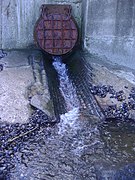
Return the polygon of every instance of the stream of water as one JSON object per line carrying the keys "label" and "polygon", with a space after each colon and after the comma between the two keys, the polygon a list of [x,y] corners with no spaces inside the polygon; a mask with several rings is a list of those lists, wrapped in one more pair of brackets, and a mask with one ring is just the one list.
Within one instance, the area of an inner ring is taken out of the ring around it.
{"label": "stream of water", "polygon": [[66,104],[67,112],[67,113],[60,115],[60,120],[59,129],[60,135],[64,130],[64,129],[69,127],[75,128],[78,123],[75,121],[78,119],[79,115],[79,107],[80,107],[75,88],[74,88],[72,83],[68,76],[67,67],[66,69],[66,64],[63,63],[61,57],[53,57],[54,62],[53,63],[54,68],[55,68],[58,73],[59,78],[60,82],[60,87],[59,87],[62,94],[64,98]]}
{"label": "stream of water", "polygon": [[125,122],[118,123],[113,121],[100,123],[98,118],[88,113],[90,111],[86,106],[85,111],[80,110],[81,106],[76,89],[73,85],[71,80],[68,75],[68,70],[66,64],[63,63],[61,57],[53,57],[53,66],[57,73],[59,80],[59,89],[65,101],[66,107],[66,113],[60,114],[60,122],[53,127],[40,127],[39,131],[25,140],[19,150],[15,154],[13,159],[15,163],[10,172],[10,179],[13,180],[108,180],[106,179],[115,180],[134,180],[135,175],[134,164],[134,154],[135,150],[134,148],[135,128],[132,123],[127,126]]}

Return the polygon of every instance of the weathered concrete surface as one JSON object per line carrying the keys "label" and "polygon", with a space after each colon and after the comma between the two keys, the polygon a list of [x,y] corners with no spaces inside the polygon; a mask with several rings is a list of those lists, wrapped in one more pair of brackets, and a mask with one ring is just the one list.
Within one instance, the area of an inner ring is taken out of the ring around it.
{"label": "weathered concrete surface", "polygon": [[[29,59],[28,60],[28,56],[36,54],[40,54],[39,51],[29,51],[21,50],[23,51],[17,50],[19,51],[7,51],[7,56],[1,59],[0,60],[0,64],[3,64],[4,68],[0,73],[0,121],[4,121],[12,123],[17,123],[15,122],[23,123],[27,122],[27,121],[30,116],[32,112],[31,105],[39,109],[45,111],[46,115],[50,115],[49,111],[51,108],[50,99],[50,95],[48,89],[47,83],[46,76],[45,72],[43,70],[41,71],[42,77],[36,77],[36,82],[35,79],[35,72],[33,71],[39,71],[40,69],[33,69]],[[42,83],[39,81],[37,81],[37,78],[42,79]]]}
{"label": "weathered concrete surface", "polygon": [[29,56],[31,52],[30,51],[20,50],[14,51],[10,50],[12,51],[7,51],[7,56],[6,56],[0,60],[0,63],[4,65],[5,68],[21,67],[25,66],[24,67],[30,66],[28,60],[28,56]]}
{"label": "weathered concrete surface", "polygon": [[89,52],[98,54],[100,56],[104,56],[108,58],[108,60],[112,61],[116,63],[130,67],[135,69],[135,63],[134,59],[135,53],[135,37],[134,39],[135,33],[135,1],[133,0],[128,1],[118,0],[94,0],[88,1],[90,0],[86,0],[84,1],[83,2],[83,8],[84,16],[83,20],[84,32],[83,38],[84,36],[84,47],[89,50]]}
{"label": "weathered concrete surface", "polygon": [[[8,58],[9,58],[10,68],[4,67],[4,69],[1,73],[0,71],[0,120],[12,123],[18,122],[23,123],[27,121],[30,115],[30,109],[28,100],[26,94],[26,90],[27,88],[33,80],[32,70],[30,66],[27,66],[25,63],[25,66],[15,67],[14,64],[14,58],[11,58],[12,55],[10,53],[9,57],[7,55],[6,60],[7,62]],[[19,60],[22,62],[23,62],[23,58],[20,56]],[[13,65],[12,63],[13,61]]]}
{"label": "weathered concrete surface", "polygon": [[0,17],[0,48],[7,49],[21,48],[25,48],[34,44],[33,34],[34,26],[36,22],[40,15],[40,6],[43,4],[71,4],[73,8],[73,9],[72,13],[81,29],[81,8],[82,0],[54,0],[26,0],[1,0],[0,3],[0,14],[2,14]]}
{"label": "weathered concrete surface", "polygon": [[36,108],[42,111],[47,115],[50,117],[54,116],[53,107],[53,103],[52,103],[50,95],[49,90],[46,73],[44,67],[44,60],[42,54],[42,53],[37,52],[39,53],[33,54],[29,57],[29,60],[32,66],[33,74],[34,78],[34,82],[29,87],[27,93],[29,101],[31,106]]}

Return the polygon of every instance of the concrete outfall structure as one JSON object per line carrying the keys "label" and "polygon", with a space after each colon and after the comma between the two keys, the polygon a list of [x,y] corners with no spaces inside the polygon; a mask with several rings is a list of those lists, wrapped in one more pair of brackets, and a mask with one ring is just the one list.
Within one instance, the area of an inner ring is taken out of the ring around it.
{"label": "concrete outfall structure", "polygon": [[[60,84],[59,71],[52,66],[51,58],[44,56],[38,49],[14,50],[7,51],[7,56],[3,55],[3,51],[0,51],[0,139],[1,143],[0,152],[0,179],[11,179],[15,180],[22,179],[81,179],[117,179],[121,178],[134,179],[135,175],[135,158],[134,154],[135,150],[135,121],[129,121],[128,117],[135,120],[135,80],[134,43],[134,1],[114,0],[31,0],[2,0],[0,3],[0,12],[3,14],[0,18],[0,24],[2,24],[0,31],[0,46],[11,49],[16,48],[26,48],[32,44],[33,47],[33,37],[32,32],[38,12],[36,11],[42,3],[71,3],[74,7],[74,14],[79,26],[81,35],[81,27],[83,28],[82,41],[85,50],[88,50],[88,54],[83,53],[79,50],[78,54],[79,58],[75,60],[73,55],[67,63],[65,69],[74,87],[81,106],[66,113],[65,100],[60,92]],[[94,85],[98,87],[107,86],[111,85],[114,92],[110,93],[107,89],[103,94],[97,90],[95,94],[90,90]],[[119,109],[112,109],[114,117],[107,122],[105,109],[111,106],[115,106]],[[115,30],[115,35],[110,29],[113,23]],[[65,86],[66,91],[72,92],[72,88]],[[63,118],[58,121],[55,112]],[[68,95],[74,102],[75,96]],[[62,80],[67,79],[64,75]],[[80,11],[83,6],[83,12]],[[133,104],[128,103],[131,100]],[[5,29],[7,32],[5,37]],[[53,118],[54,113],[56,118]]]}

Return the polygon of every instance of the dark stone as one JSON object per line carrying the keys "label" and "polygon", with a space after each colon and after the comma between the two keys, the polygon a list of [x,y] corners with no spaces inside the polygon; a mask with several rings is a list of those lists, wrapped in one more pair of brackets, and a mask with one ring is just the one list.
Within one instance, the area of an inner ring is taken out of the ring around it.
{"label": "dark stone", "polygon": [[0,173],[0,180],[7,180],[7,178],[5,174]]}
{"label": "dark stone", "polygon": [[117,179],[124,180],[134,180],[135,178],[135,164],[131,164],[129,165],[128,165],[122,168],[118,171],[116,173],[114,177],[115,180],[119,180]]}
{"label": "dark stone", "polygon": [[[42,127],[46,127],[49,125],[54,125],[56,122],[48,117],[45,113],[39,110],[35,110],[29,121],[29,123],[24,124],[20,124],[18,123],[10,125],[11,124],[0,123],[0,145],[1,143],[0,150],[0,160],[2,160],[3,160],[3,165],[1,161],[0,166],[0,180],[1,180],[1,178],[8,178],[5,176],[5,172],[9,172],[14,166],[13,162],[14,160],[15,153],[20,150],[25,142],[29,140],[28,139],[37,134],[40,129],[41,125]],[[30,131],[36,127],[38,127],[34,131]],[[23,136],[23,134],[28,132],[29,133]],[[18,137],[17,139],[15,138]],[[3,171],[4,173],[1,172]],[[21,134],[22,136],[20,136]]]}
{"label": "dark stone", "polygon": [[0,72],[3,71],[3,66],[4,65],[0,64]]}
{"label": "dark stone", "polygon": [[6,55],[7,57],[7,53],[5,53],[1,48],[0,50],[0,59],[5,57]]}

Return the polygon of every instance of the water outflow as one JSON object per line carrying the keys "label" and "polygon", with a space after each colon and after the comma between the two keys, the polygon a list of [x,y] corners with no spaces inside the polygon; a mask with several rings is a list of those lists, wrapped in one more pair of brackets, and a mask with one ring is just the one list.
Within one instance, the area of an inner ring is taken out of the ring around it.
{"label": "water outflow", "polygon": [[61,130],[65,130],[63,129],[67,126],[64,125],[72,126],[78,118],[79,116],[79,100],[78,100],[75,88],[74,88],[72,83],[68,76],[66,65],[62,62],[62,58],[60,57],[53,57],[54,63],[53,61],[53,65],[58,74],[59,79],[60,83],[60,88],[59,86],[62,95],[64,98],[66,105],[67,109],[67,113],[63,114],[60,116],[61,120],[62,127]]}

